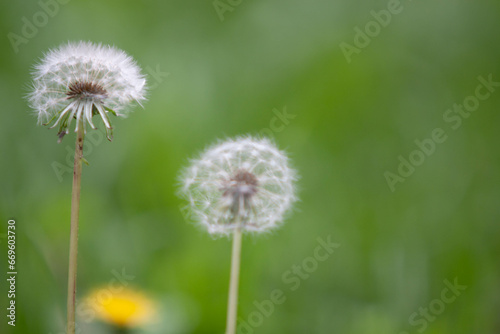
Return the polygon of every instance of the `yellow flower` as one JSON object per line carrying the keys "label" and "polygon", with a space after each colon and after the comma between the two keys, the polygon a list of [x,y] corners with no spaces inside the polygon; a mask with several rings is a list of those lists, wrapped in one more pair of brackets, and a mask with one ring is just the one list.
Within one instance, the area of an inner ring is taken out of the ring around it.
{"label": "yellow flower", "polygon": [[102,320],[121,328],[129,328],[142,325],[151,321],[154,315],[154,305],[152,301],[142,293],[131,289],[123,288],[117,291],[109,288],[101,288],[93,291],[87,299],[88,305],[94,310],[97,317]]}

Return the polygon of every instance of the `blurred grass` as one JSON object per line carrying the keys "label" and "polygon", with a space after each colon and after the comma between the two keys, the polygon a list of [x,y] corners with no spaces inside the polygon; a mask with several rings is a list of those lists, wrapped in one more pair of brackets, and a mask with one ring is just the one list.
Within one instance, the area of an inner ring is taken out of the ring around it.
{"label": "blurred grass", "polygon": [[[4,105],[0,118],[0,148],[3,157],[0,166],[0,211],[2,220],[17,219],[18,266],[17,325],[14,330],[1,321],[0,333],[60,333],[64,326],[71,178],[67,172],[60,183],[51,165],[55,161],[64,165],[68,150],[72,151],[74,134],[57,146],[55,133],[37,125],[24,100],[32,64],[48,49],[69,40],[90,40],[111,43],[133,55],[143,69],[159,69],[170,74],[150,92],[148,103],[124,120],[115,120],[115,141],[92,144],[82,182],[82,192],[78,296],[82,298],[93,288],[108,283],[121,268],[135,277],[132,284],[154,296],[162,304],[160,322],[145,333],[223,333],[231,244],[225,239],[213,240],[194,225],[185,222],[180,209],[182,202],[175,195],[178,170],[200,150],[218,138],[259,131],[270,126],[274,108],[297,115],[283,131],[273,134],[279,146],[287,150],[300,174],[300,202],[281,230],[269,235],[244,238],[239,315],[245,319],[256,309],[252,302],[267,299],[274,288],[284,290],[287,298],[255,333],[346,333],[361,334],[418,332],[408,321],[409,316],[440,296],[445,278],[467,285],[467,290],[430,324],[425,333],[499,333],[500,273],[498,261],[500,205],[499,92],[495,92],[455,131],[447,129],[448,139],[392,194],[383,175],[386,170],[396,171],[399,155],[407,156],[415,147],[413,140],[427,138],[435,127],[444,127],[443,112],[474,92],[479,74],[500,80],[499,61],[500,5],[494,0],[470,3],[451,1],[403,2],[404,10],[348,64],[339,47],[340,42],[352,43],[355,28],[371,20],[370,11],[388,7],[386,1],[244,1],[221,22],[210,2],[92,1],[67,3],[16,55],[5,37],[0,52],[0,96]],[[313,254],[318,237],[330,236],[342,246],[292,293],[281,277],[283,273]],[[0,4],[2,36],[22,30],[22,16],[30,17],[41,9],[36,2],[4,2]],[[81,322],[86,333],[105,333],[105,327]],[[6,307],[6,283],[0,282],[1,308]],[[0,233],[5,233],[6,223],[1,223]],[[149,83],[156,84],[150,72]]]}

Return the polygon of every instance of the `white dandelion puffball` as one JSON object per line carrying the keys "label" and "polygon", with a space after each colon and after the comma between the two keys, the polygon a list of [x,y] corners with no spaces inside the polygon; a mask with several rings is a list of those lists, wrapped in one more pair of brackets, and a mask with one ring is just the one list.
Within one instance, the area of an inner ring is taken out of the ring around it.
{"label": "white dandelion puffball", "polygon": [[296,200],[294,183],[296,179],[296,171],[290,168],[287,156],[281,151],[268,139],[258,139],[250,137],[245,137],[222,142],[208,149],[186,169],[182,175],[182,185],[181,194],[188,202],[194,217],[212,234],[228,234],[238,227],[244,232],[248,231],[261,232],[276,228],[281,222],[285,214]]}
{"label": "white dandelion puffball", "polygon": [[48,124],[55,121],[51,128],[59,126],[59,138],[61,139],[68,133],[72,120],[76,119],[75,133],[83,125],[85,131],[87,122],[92,129],[96,128],[92,120],[93,115],[99,115],[104,123],[109,139],[111,140],[112,129],[108,113],[119,116],[124,116],[134,102],[140,104],[145,98],[145,88],[146,80],[133,59],[124,52],[113,47],[89,42],[70,43],[70,42],[46,53],[39,64],[34,67],[32,89],[28,97],[30,106],[38,115],[39,123],[49,120]]}

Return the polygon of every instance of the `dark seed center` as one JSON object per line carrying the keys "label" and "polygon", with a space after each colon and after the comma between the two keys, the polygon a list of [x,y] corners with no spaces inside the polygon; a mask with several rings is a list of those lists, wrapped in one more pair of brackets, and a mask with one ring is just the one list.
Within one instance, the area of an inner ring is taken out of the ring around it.
{"label": "dark seed center", "polygon": [[68,99],[78,98],[95,97],[103,98],[107,97],[107,92],[101,85],[91,82],[86,82],[76,81],[69,85],[67,93]]}
{"label": "dark seed center", "polygon": [[258,181],[255,175],[245,170],[241,169],[236,171],[232,177],[224,183],[225,185],[222,190],[224,197],[229,197],[231,200],[230,210],[234,219],[237,215],[245,220],[251,209],[251,200],[254,194],[256,194],[258,190]]}
{"label": "dark seed center", "polygon": [[236,171],[236,172],[226,184],[223,190],[223,196],[228,196],[232,197],[235,202],[239,202],[239,198],[242,197],[245,201],[249,200],[251,196],[257,192],[258,181],[255,175],[245,170],[240,170]]}
{"label": "dark seed center", "polygon": [[233,181],[237,183],[238,184],[251,186],[255,187],[258,185],[258,181],[255,175],[245,170],[238,170],[235,174],[231,179],[231,181]]}

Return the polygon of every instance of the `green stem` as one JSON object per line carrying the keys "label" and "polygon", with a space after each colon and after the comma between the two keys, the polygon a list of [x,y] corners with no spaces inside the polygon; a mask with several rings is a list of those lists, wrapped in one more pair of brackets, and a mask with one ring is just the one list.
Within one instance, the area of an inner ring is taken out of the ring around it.
{"label": "green stem", "polygon": [[71,212],[71,225],[70,236],[69,259],[68,284],[67,315],[67,334],[75,334],[75,328],[76,284],[77,271],[78,235],[79,214],[82,167],[83,149],[84,133],[83,122],[80,121],[75,148],[74,167],[72,193]]}
{"label": "green stem", "polygon": [[227,319],[226,334],[236,334],[237,315],[238,293],[240,266],[241,249],[242,233],[240,227],[238,227],[234,230],[233,239],[232,253],[231,268],[231,273],[229,291],[228,302]]}

